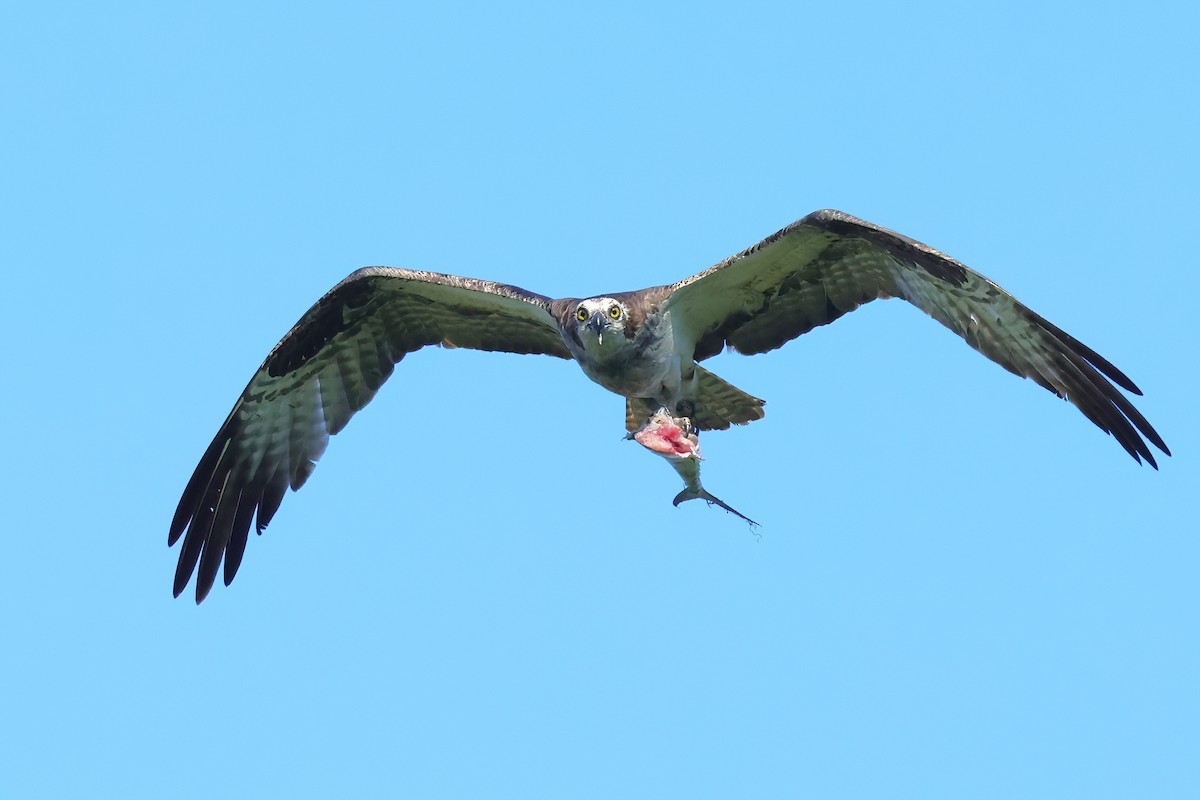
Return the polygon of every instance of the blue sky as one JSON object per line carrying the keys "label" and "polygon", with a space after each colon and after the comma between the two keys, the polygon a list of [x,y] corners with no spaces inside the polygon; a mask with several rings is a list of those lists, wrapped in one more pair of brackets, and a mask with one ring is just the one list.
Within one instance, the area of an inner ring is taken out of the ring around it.
{"label": "blue sky", "polygon": [[[813,5],[539,5],[65,4],[9,4],[0,13],[1,260],[8,280],[5,412],[9,421],[0,708],[0,796],[9,797],[411,796],[416,797],[1184,797],[1200,792],[1197,614],[1195,240],[1197,161],[1195,10],[1189,5]],[[383,263],[500,280],[550,295],[585,295],[665,283],[701,270],[820,207],[838,208],[926,241],[976,268],[1124,369],[1147,393],[1137,404],[1175,450],[1159,472],[1139,467],[1070,405],[990,364],[921,313],[897,301],[873,304],[766,356],[721,355],[710,368],[768,403],[765,421],[705,438],[705,486],[763,524],[758,540],[736,519],[695,503],[672,509],[678,478],[661,460],[622,440],[622,402],[556,359],[429,350],[407,358],[375,401],[333,442],[310,482],[249,545],[238,579],[199,606],[169,593],[177,551],[166,549],[167,523],[195,463],[266,351],[317,297],[356,267]]]}

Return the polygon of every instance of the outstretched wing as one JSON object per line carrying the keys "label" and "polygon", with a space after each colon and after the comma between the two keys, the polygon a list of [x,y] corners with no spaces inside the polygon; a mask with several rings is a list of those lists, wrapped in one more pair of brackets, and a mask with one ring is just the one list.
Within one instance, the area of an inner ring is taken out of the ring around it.
{"label": "outstretched wing", "polygon": [[357,270],[320,299],[272,350],[236,403],[187,484],[170,527],[169,545],[184,537],[173,588],[178,597],[199,564],[195,595],[198,603],[209,593],[224,556],[224,582],[230,584],[240,564],[253,518],[260,534],[277,510],[288,487],[299,489],[310,475],[329,441],[372,397],[404,356],[429,344],[571,358],[547,309],[548,298],[506,285],[427,272],[377,267]]}
{"label": "outstretched wing", "polygon": [[1112,382],[1131,393],[1142,394],[1135,384],[1111,363],[1016,300],[992,281],[944,254],[917,241],[837,211],[823,210],[812,214],[704,272],[664,288],[663,311],[669,310],[674,327],[696,342],[695,358],[698,362],[728,347],[747,355],[771,350],[876,298],[898,297],[910,302],[962,337],[970,346],[1018,376],[1027,377],[1078,407],[1095,425],[1114,436],[1134,459],[1158,467],[1144,437],[1169,456],[1170,452],[1160,436]]}

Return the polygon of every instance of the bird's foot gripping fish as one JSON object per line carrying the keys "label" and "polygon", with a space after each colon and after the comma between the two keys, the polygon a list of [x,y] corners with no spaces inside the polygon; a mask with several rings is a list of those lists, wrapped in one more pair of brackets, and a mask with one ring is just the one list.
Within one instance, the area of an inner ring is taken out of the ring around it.
{"label": "bird's foot gripping fish", "polygon": [[[764,403],[699,365],[727,350],[749,355],[769,352],[876,299],[896,298],[916,306],[992,361],[1071,402],[1138,462],[1157,467],[1152,448],[1171,453],[1160,435],[1120,391],[1141,395],[1137,386],[1110,362],[1030,309],[979,272],[918,241],[841,212],[822,209],[709,268],[671,284],[589,297],[550,298],[509,284],[410,269],[369,267],[357,270],[323,296],[273,348],[237,400],[189,478],[169,527],[168,544],[182,543],[172,592],[178,597],[194,574],[197,603],[208,594],[220,573],[228,585],[240,568],[251,528],[261,534],[290,490],[298,490],[309,478],[328,443],[367,404],[406,355],[433,346],[549,356],[576,361],[588,379],[626,399],[625,429],[646,447],[668,459],[687,485],[674,503],[700,498],[747,519],[700,487],[697,430],[723,430],[764,418]],[[481,397],[512,386],[479,376]]]}
{"label": "bird's foot gripping fish", "polygon": [[685,482],[685,489],[674,498],[673,505],[677,506],[687,500],[702,499],[711,505],[716,505],[748,522],[752,526],[758,526],[756,522],[738,511],[704,489],[699,480],[700,463],[699,440],[698,434],[687,417],[674,417],[663,407],[654,414],[636,431],[629,437],[653,452],[664,457]]}

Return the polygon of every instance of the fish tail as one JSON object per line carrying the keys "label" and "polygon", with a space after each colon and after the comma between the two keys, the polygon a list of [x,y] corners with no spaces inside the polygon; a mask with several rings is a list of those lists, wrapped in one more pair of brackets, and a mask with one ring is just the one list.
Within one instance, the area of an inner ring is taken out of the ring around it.
{"label": "fish tail", "polygon": [[716,505],[744,520],[752,526],[758,526],[759,524],[727,504],[697,484],[696,486],[688,486],[673,499],[673,505],[677,507],[683,502],[695,499],[702,499],[710,505]]}

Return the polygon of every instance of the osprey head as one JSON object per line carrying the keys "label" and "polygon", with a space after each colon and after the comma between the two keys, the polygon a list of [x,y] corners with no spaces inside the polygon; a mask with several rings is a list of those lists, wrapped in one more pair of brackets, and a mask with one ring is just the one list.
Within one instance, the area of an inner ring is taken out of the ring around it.
{"label": "osprey head", "polygon": [[626,325],[629,319],[628,310],[624,303],[610,297],[599,297],[581,300],[573,315],[579,339],[587,350],[606,349],[619,346],[626,340]]}

